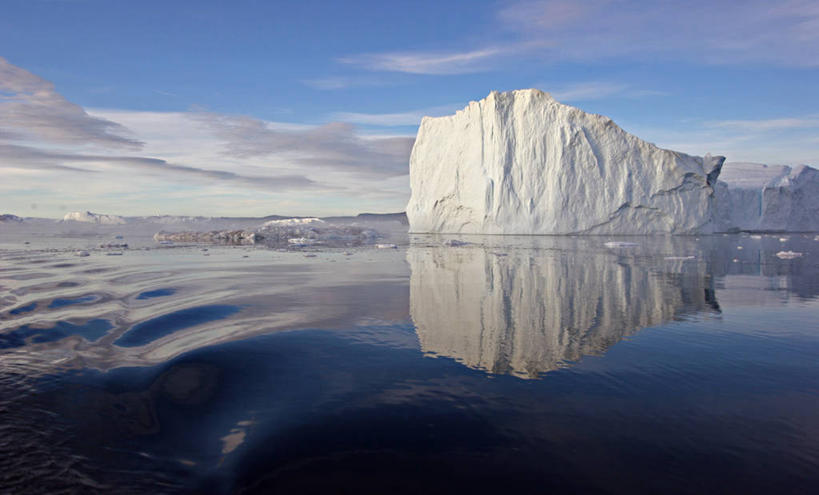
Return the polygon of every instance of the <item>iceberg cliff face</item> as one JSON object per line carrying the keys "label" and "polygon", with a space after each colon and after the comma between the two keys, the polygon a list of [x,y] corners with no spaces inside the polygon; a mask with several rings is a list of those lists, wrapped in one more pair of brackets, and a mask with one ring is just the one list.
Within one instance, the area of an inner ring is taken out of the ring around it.
{"label": "iceberg cliff face", "polygon": [[785,166],[773,166],[751,163],[728,163],[716,187],[716,204],[717,226],[720,231],[740,230],[751,231],[787,231],[796,232],[819,231],[819,170],[803,165],[795,167]]}
{"label": "iceberg cliff face", "polygon": [[480,102],[473,102],[451,117],[423,118],[410,160],[412,194],[407,209],[411,232],[505,234],[604,234],[705,233],[713,231],[713,188],[723,162],[723,157],[696,157],[659,148],[624,131],[606,117],[587,113],[560,103],[539,90],[520,90],[504,93],[494,92]]}

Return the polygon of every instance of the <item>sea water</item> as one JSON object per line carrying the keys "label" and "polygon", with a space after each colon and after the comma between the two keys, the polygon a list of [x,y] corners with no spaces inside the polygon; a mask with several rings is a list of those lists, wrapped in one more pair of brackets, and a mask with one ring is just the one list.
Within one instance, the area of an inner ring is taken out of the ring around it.
{"label": "sea water", "polygon": [[[124,239],[128,249],[100,249],[97,237],[40,236],[31,241],[5,234],[0,242],[0,491],[20,493],[483,493],[491,492],[658,493],[815,493],[819,486],[819,244],[812,235],[667,237],[408,237],[395,249],[359,248],[274,249],[230,246],[160,246],[147,239]],[[783,250],[803,253],[789,260],[775,256]]]}

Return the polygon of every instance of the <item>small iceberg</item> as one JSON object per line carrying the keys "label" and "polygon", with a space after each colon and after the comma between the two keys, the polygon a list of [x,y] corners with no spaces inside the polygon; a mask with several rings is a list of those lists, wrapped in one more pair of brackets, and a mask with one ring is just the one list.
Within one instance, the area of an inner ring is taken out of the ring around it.
{"label": "small iceberg", "polygon": [[631,242],[613,241],[604,243],[604,246],[614,249],[621,248],[630,248],[637,247],[640,245],[637,243]]}

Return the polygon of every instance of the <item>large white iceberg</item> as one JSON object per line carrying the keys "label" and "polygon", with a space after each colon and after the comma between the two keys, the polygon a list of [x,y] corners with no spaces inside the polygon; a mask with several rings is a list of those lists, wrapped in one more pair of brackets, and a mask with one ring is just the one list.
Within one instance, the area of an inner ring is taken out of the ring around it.
{"label": "large white iceberg", "polygon": [[726,163],[716,189],[716,211],[718,228],[722,231],[741,230],[750,231],[819,231],[819,170],[805,165],[793,167],[783,165],[774,166],[751,163]]}
{"label": "large white iceberg", "polygon": [[697,157],[659,148],[626,132],[607,117],[588,113],[556,101],[548,94],[538,90],[519,90],[502,93],[495,92],[451,116],[423,119],[411,154],[410,171],[412,192],[407,211],[411,232],[495,234],[600,234],[705,233],[713,231],[714,186],[724,157]]}

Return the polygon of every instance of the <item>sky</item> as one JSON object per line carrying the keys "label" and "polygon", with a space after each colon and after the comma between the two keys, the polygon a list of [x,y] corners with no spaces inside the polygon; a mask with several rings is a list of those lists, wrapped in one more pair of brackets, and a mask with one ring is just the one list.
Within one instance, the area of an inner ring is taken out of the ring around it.
{"label": "sky", "polygon": [[0,213],[58,218],[68,211],[82,210],[121,215],[175,214],[216,216],[329,215],[403,211],[409,196],[408,160],[420,118],[450,114],[494,90],[538,88],[571,105],[610,117],[624,129],[660,146],[697,155],[720,154],[735,162],[819,165],[819,3],[814,0],[775,1],[622,1],[618,0],[432,1],[258,1],[0,0]]}

